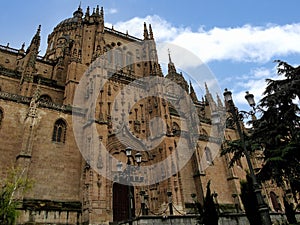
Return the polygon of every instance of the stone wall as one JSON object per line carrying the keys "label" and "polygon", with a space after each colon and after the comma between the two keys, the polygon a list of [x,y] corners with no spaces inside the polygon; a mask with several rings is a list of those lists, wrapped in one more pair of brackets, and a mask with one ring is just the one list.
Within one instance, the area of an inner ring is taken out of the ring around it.
{"label": "stone wall", "polygon": [[[158,225],[156,224],[165,225],[169,224],[176,225],[196,225],[201,223],[197,223],[197,220],[195,215],[184,215],[182,216],[144,216],[137,219],[133,221],[132,225]],[[229,214],[225,214],[220,216],[218,225],[250,225],[248,220],[245,214],[243,213],[238,214],[237,213],[233,213]],[[281,213],[272,213],[270,214],[272,222],[275,225],[285,225],[287,224],[285,215]],[[128,221],[120,224],[125,225],[129,225]],[[298,222],[300,218],[300,213],[298,213],[297,216]]]}

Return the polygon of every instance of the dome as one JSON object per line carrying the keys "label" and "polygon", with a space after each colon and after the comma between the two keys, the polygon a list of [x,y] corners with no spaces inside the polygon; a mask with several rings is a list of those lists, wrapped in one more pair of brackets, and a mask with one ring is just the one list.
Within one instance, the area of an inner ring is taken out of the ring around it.
{"label": "dome", "polygon": [[79,22],[79,18],[77,17],[71,17],[73,18],[68,18],[60,22],[56,27],[56,28],[59,27],[66,25],[68,25],[74,23],[78,23]]}
{"label": "dome", "polygon": [[66,26],[68,26],[72,24],[76,24],[82,20],[83,14],[81,7],[80,7],[73,13],[73,17],[69,18],[66,19],[60,22],[55,28]]}

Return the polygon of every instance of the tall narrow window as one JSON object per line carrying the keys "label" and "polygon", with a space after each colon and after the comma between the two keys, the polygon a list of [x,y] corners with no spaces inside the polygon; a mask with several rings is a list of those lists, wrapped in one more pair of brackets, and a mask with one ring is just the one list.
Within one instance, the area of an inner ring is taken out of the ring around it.
{"label": "tall narrow window", "polygon": [[270,196],[274,210],[277,212],[281,210],[281,207],[277,199],[277,195],[272,191],[270,192]]}
{"label": "tall narrow window", "polygon": [[115,58],[115,65],[122,68],[123,66],[123,58],[121,50],[117,49],[114,53],[115,55],[114,54]]}
{"label": "tall narrow window", "polygon": [[106,53],[107,63],[110,65],[112,62],[112,51],[110,47],[106,47]]}
{"label": "tall narrow window", "polygon": [[0,108],[0,128],[1,128],[3,117],[3,112]]}
{"label": "tall narrow window", "polygon": [[207,162],[209,165],[213,165],[213,160],[211,150],[207,147],[205,147],[205,153]]}
{"label": "tall narrow window", "polygon": [[55,122],[54,126],[52,138],[52,141],[56,142],[65,143],[66,133],[66,124],[63,119],[59,119]]}
{"label": "tall narrow window", "polygon": [[132,53],[128,52],[126,55],[126,65],[130,71],[133,71],[133,57]]}

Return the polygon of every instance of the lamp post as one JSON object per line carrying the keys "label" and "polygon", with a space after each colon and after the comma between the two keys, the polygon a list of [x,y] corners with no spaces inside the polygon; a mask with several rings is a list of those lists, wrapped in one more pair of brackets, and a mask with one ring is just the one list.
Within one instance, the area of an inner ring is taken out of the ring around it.
{"label": "lamp post", "polygon": [[[133,200],[133,196],[131,190],[131,167],[130,165],[135,162],[139,165],[138,166],[140,165],[142,158],[142,154],[139,152],[136,153],[132,163],[131,162],[130,158],[132,157],[132,149],[131,147],[127,147],[125,150],[126,155],[127,159],[127,174],[126,178],[128,183],[127,182],[128,192],[128,214],[128,220],[130,225],[132,224],[132,218]],[[117,169],[120,173],[122,170],[122,162],[118,162],[117,165]]]}
{"label": "lamp post", "polygon": [[173,215],[172,198],[172,192],[169,190],[168,192],[167,190],[168,202],[170,215]]}
{"label": "lamp post", "polygon": [[[241,141],[244,154],[245,154],[246,159],[249,169],[250,175],[252,179],[254,191],[256,197],[257,203],[257,207],[260,217],[261,221],[263,225],[271,225],[272,223],[270,218],[268,206],[265,203],[262,196],[260,186],[256,178],[251,160],[250,159],[250,155],[246,147],[244,136],[242,132],[241,126],[239,120],[239,115],[238,111],[235,106],[232,97],[232,92],[231,92],[226,89],[225,88],[224,94],[224,98],[227,103],[228,103],[230,112],[232,114],[234,122],[235,122],[239,137]],[[253,94],[249,94],[249,92],[246,92],[246,96],[245,97],[251,107],[255,107],[254,95]]]}
{"label": "lamp post", "polygon": [[142,190],[140,191],[141,199],[141,209],[142,215],[148,215],[148,208],[146,207],[146,203],[148,200],[148,194],[144,191],[146,190]]}

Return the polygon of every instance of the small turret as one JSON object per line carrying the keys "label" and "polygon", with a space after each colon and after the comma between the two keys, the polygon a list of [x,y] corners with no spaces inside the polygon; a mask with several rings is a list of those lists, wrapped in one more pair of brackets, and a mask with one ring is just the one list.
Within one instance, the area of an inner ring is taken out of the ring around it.
{"label": "small turret", "polygon": [[144,21],[144,40],[148,40],[149,39],[149,35],[146,24]]}
{"label": "small turret", "polygon": [[97,16],[100,15],[99,6],[100,5],[97,5],[96,10],[96,14]]}
{"label": "small turret", "polygon": [[83,12],[81,6],[81,4],[80,4],[77,10],[73,13],[73,17],[82,18],[83,16]]}
{"label": "small turret", "polygon": [[149,32],[150,38],[149,36],[150,40],[151,40],[155,39],[154,38],[151,24],[149,24]]}
{"label": "small turret", "polygon": [[103,7],[101,7],[100,16],[103,17],[104,17],[104,12]]}
{"label": "small turret", "polygon": [[189,86],[182,73],[183,72],[177,73],[177,72],[174,64],[171,59],[170,51],[168,50],[169,59],[168,68],[168,73],[165,77],[171,80],[181,87],[186,93],[189,93]]}
{"label": "small turret", "polygon": [[88,5],[86,12],[85,11],[85,16],[84,18],[87,22],[89,20],[90,16],[90,9]]}
{"label": "small turret", "polygon": [[168,49],[169,62],[168,65],[168,74],[177,73],[175,66],[171,59],[170,50]]}
{"label": "small turret", "polygon": [[25,52],[25,44],[24,42],[18,52],[20,54],[24,54]]}

